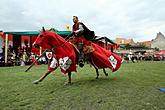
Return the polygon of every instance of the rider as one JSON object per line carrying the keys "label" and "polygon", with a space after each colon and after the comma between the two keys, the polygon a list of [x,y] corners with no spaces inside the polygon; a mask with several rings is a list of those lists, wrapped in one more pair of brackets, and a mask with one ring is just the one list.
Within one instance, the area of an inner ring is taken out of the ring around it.
{"label": "rider", "polygon": [[89,42],[87,41],[91,39],[85,36],[88,34],[89,34],[90,31],[83,23],[79,22],[78,17],[77,16],[73,16],[73,20],[74,24],[72,27],[72,33],[75,37],[73,42],[76,44],[79,51],[80,52],[78,58],[78,63],[80,67],[83,67],[84,65],[84,63],[83,58],[84,60],[83,46]]}

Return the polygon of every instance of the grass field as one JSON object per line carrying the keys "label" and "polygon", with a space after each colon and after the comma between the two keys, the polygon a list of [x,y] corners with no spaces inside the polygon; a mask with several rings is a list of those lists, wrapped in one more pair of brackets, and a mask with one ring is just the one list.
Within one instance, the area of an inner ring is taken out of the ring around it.
{"label": "grass field", "polygon": [[138,63],[130,63],[128,64],[124,63],[120,69],[116,73],[112,73],[109,69],[106,69],[110,76],[106,77],[100,69],[100,79],[95,79],[96,76],[94,68],[92,68],[88,65],[83,68],[84,69],[78,68],[78,73],[73,73],[72,78],[73,84],[65,86],[63,85],[69,78],[65,75],[61,74],[59,69],[48,76],[44,81],[37,85],[34,85],[32,82],[40,77],[47,69],[47,65],[35,66],[27,73],[24,72],[27,67],[0,67],[0,110],[165,110],[165,94],[157,89],[161,87],[165,87],[165,62],[142,62]]}

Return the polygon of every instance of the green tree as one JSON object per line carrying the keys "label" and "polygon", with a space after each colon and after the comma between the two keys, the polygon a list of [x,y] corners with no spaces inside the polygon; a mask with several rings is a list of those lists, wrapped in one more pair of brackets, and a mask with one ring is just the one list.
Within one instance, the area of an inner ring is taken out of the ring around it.
{"label": "green tree", "polygon": [[142,48],[147,48],[145,44],[140,44],[139,46]]}
{"label": "green tree", "polygon": [[155,51],[159,51],[159,48],[157,47],[154,48]]}
{"label": "green tree", "polygon": [[125,49],[130,49],[131,45],[130,44],[126,44],[125,47]]}

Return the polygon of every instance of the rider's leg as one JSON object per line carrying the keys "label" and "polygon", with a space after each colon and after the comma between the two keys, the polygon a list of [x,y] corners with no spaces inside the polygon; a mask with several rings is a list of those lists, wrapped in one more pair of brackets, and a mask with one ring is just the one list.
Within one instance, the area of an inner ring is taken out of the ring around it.
{"label": "rider's leg", "polygon": [[79,54],[78,59],[78,63],[80,67],[83,67],[84,65],[84,56],[83,47],[83,43],[79,43],[81,44],[78,44],[78,49],[80,53]]}

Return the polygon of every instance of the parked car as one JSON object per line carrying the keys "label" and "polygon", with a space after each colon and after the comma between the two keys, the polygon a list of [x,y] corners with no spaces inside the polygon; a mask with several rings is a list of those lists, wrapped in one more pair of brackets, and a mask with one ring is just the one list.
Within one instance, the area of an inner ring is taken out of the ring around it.
{"label": "parked car", "polygon": [[148,61],[152,61],[153,59],[154,58],[150,55],[146,55],[148,56],[144,56],[143,59],[143,60]]}
{"label": "parked car", "polygon": [[156,61],[160,61],[162,59],[160,54],[154,54],[153,58],[155,62]]}

